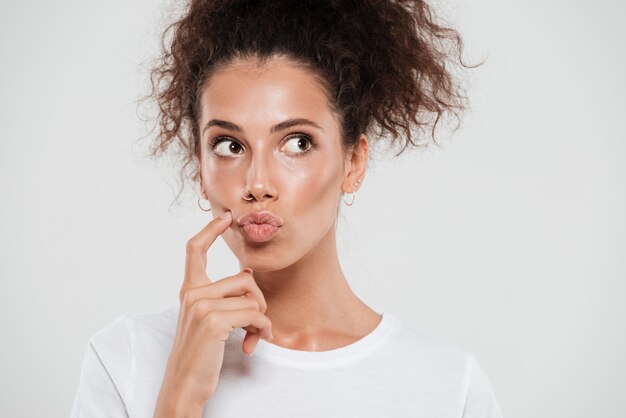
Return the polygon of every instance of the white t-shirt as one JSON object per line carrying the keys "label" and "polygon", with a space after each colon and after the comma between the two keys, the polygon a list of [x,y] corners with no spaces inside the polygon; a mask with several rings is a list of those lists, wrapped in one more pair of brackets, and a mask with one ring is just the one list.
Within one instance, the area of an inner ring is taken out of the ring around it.
{"label": "white t-shirt", "polygon": [[[233,418],[250,417],[321,418],[373,417],[380,418],[501,418],[502,414],[489,380],[474,354],[411,329],[387,312],[376,310],[383,318],[372,332],[354,343],[333,350],[313,352],[288,349],[260,339],[252,355],[246,356],[241,349],[245,329],[235,327],[226,342],[223,363],[217,387],[204,408],[204,417]],[[79,383],[70,418],[152,418],[175,334],[179,310],[178,306],[155,312],[121,315],[90,338],[82,365]]]}

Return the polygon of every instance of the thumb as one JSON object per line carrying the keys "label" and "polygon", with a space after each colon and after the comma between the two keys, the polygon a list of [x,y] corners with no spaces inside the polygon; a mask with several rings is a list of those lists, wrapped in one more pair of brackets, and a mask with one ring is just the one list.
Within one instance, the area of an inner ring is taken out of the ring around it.
{"label": "thumb", "polygon": [[256,332],[247,331],[242,344],[242,350],[246,355],[251,356],[260,338],[260,333]]}

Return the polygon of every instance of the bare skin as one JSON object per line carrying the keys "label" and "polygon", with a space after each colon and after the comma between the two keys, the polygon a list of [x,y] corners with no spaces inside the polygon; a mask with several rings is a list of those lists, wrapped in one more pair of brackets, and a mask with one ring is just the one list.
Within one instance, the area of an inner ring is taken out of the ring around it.
{"label": "bare skin", "polygon": [[[179,417],[202,417],[204,405],[215,391],[223,361],[225,342],[235,327],[242,327],[255,336],[263,335],[267,339],[272,339],[270,319],[262,313],[267,310],[267,304],[249,269],[214,282],[209,279],[206,273],[206,253],[219,234],[223,233],[232,223],[232,215],[229,211],[225,217],[214,219],[197,234],[187,242],[185,272],[179,296],[180,300],[180,308],[176,333],[155,409],[154,418]],[[246,339],[243,344],[243,351],[249,355],[257,342]]]}
{"label": "bare skin", "polygon": [[[215,215],[232,209],[235,220],[251,211],[269,210],[281,216],[285,222],[277,236],[268,242],[251,245],[234,222],[222,237],[238,259],[241,267],[253,268],[255,279],[268,303],[267,316],[271,319],[274,338],[271,343],[296,350],[321,351],[341,347],[360,339],[376,327],[382,318],[352,292],[339,264],[336,247],[336,213],[342,191],[349,193],[358,188],[364,179],[368,152],[367,138],[363,133],[353,151],[345,154],[341,148],[339,122],[330,109],[322,88],[311,73],[290,63],[289,59],[277,57],[259,68],[253,60],[238,60],[213,75],[204,89],[201,99],[200,129],[212,118],[229,121],[241,127],[244,133],[213,125],[201,134],[201,192],[210,202]],[[272,134],[269,129],[276,124],[291,118],[306,118],[318,124],[323,130],[305,125],[298,125]],[[318,146],[302,154],[311,145],[298,146],[298,133],[304,133],[317,141]],[[207,141],[223,135],[229,138],[212,150]],[[255,200],[246,201],[239,195],[245,185]]]}
{"label": "bare skin", "polygon": [[[336,117],[330,110],[322,88],[311,73],[282,58],[275,58],[260,68],[251,60],[238,60],[214,74],[204,88],[201,98],[200,130],[202,134],[200,152],[201,195],[210,201],[214,219],[188,242],[185,276],[180,295],[181,304],[176,335],[155,411],[155,417],[176,416],[200,417],[217,384],[223,360],[225,341],[236,326],[247,329],[241,350],[250,355],[261,337],[281,347],[306,351],[327,351],[351,344],[373,331],[382,318],[353,293],[341,269],[336,250],[336,217],[342,191],[349,193],[358,189],[364,178],[368,153],[367,137],[362,134],[355,147],[346,153],[341,147],[339,125]],[[263,243],[250,242],[236,223],[244,214],[268,210],[285,220],[277,236]],[[239,261],[242,272],[215,282],[208,279],[206,272],[206,252],[220,234]],[[294,117],[312,120],[320,128],[299,124],[271,133],[271,127]],[[241,127],[242,133],[219,124],[203,129],[208,121],[216,119],[230,122]],[[255,198],[247,202],[240,194],[244,187]],[[209,141],[220,136],[227,140],[210,146]],[[233,214],[226,221],[216,218],[229,211]],[[314,148],[301,133],[313,138]]]}

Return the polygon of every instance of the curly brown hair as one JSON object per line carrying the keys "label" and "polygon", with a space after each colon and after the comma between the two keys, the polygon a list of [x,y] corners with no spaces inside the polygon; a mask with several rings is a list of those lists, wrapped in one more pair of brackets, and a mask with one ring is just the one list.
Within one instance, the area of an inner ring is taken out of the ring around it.
{"label": "curly brown hair", "polygon": [[[286,56],[315,75],[324,89],[330,106],[340,122],[344,150],[351,149],[363,132],[370,138],[385,138],[389,133],[392,146],[399,142],[403,146],[396,156],[409,147],[417,148],[426,144],[420,141],[431,125],[430,135],[436,144],[435,129],[442,117],[448,114],[455,116],[458,128],[460,121],[459,115],[467,106],[467,98],[452,69],[457,64],[470,69],[462,60],[463,42],[458,31],[436,22],[431,6],[421,0],[192,0],[186,4],[182,17],[167,26],[161,38],[162,54],[150,72],[151,92],[141,100],[151,99],[158,104],[157,119],[159,131],[149,153],[153,157],[159,156],[176,140],[182,151],[176,154],[183,163],[181,168],[182,190],[185,184],[186,170],[191,165],[191,180],[199,181],[199,132],[200,98],[203,87],[216,69],[224,67],[235,58],[256,58],[260,64],[277,55]],[[169,31],[173,31],[171,42],[166,41]]]}

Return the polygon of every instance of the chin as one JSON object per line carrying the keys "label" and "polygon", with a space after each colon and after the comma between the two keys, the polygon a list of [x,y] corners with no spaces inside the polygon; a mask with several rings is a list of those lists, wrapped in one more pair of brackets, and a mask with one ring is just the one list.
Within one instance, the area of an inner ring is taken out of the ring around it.
{"label": "chin", "polygon": [[281,270],[289,266],[291,263],[281,263],[281,260],[274,257],[265,257],[261,256],[257,257],[253,256],[246,256],[244,257],[238,257],[239,262],[245,267],[249,267],[255,272],[268,272]]}
{"label": "chin", "polygon": [[230,248],[242,266],[251,268],[254,272],[264,272],[279,271],[285,269],[298,262],[300,258],[295,252],[286,250],[282,247],[266,245],[262,247],[255,247],[245,244],[238,244],[237,248]]}

